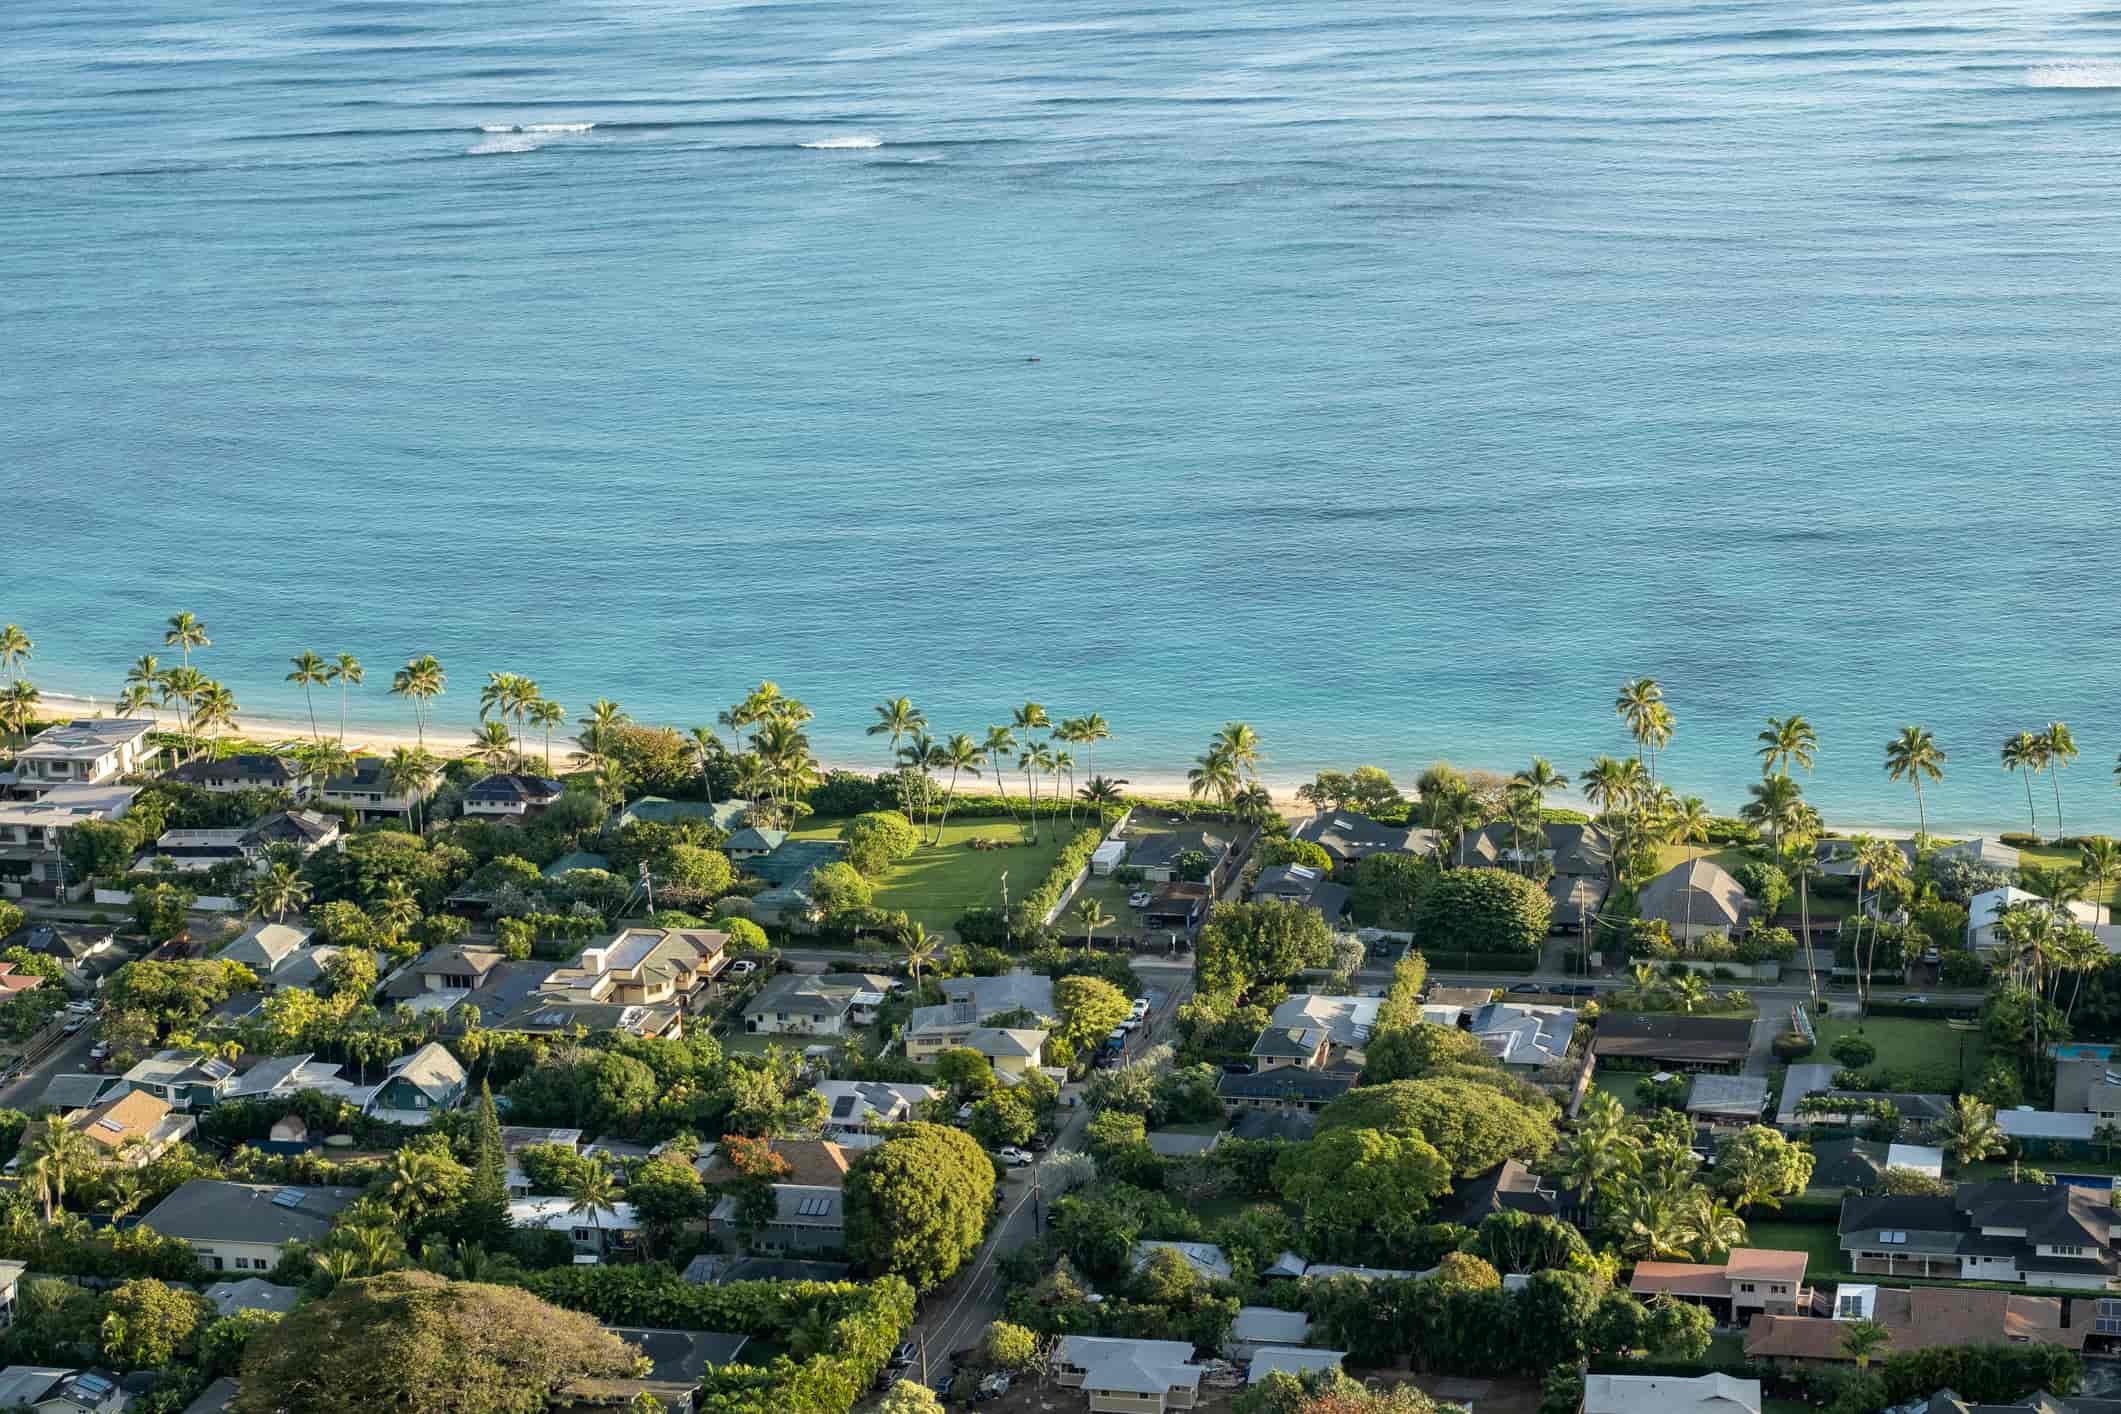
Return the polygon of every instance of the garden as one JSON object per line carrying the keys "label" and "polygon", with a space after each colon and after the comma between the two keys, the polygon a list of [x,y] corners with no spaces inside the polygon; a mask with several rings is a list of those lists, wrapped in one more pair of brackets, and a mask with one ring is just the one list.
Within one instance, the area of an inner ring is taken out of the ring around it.
{"label": "garden", "polygon": [[[940,844],[923,843],[908,857],[895,861],[875,882],[872,904],[879,909],[902,912],[934,933],[951,927],[968,908],[1001,904],[1003,874],[1007,875],[1011,902],[1020,901],[1047,878],[1073,832],[1064,821],[1042,820],[1037,842],[1024,841],[1019,826],[1005,818],[980,817],[944,824]],[[790,836],[797,839],[838,839],[846,819],[812,818]],[[977,847],[991,841],[996,847]]]}
{"label": "garden", "polygon": [[1826,1019],[1816,1022],[1818,1045],[1809,1060],[1824,1061],[1834,1059],[1834,1044],[1846,1035],[1858,1034],[1875,1049],[1875,1058],[1861,1066],[1869,1081],[1868,1089],[1950,1094],[1975,1085],[1982,1075],[1986,1058],[1984,1037],[1977,1028],[1957,1029],[1944,1022],[1911,1018],[1871,1017],[1862,1019]]}

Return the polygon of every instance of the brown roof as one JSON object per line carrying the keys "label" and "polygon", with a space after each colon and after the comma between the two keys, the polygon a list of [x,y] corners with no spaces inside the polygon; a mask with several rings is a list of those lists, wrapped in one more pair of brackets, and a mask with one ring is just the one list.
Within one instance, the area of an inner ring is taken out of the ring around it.
{"label": "brown roof", "polygon": [[1778,1281],[1796,1283],[1801,1282],[1807,1262],[1807,1254],[1799,1251],[1739,1248],[1727,1253],[1726,1272],[1734,1280]]}
{"label": "brown roof", "polygon": [[[1994,1344],[2005,1340],[2032,1341],[2081,1350],[2088,1330],[2084,1324],[2063,1328],[2061,1298],[2022,1296],[1999,1291],[1936,1287],[1906,1289],[1880,1288],[1871,1317],[1891,1332],[1888,1353],[1940,1346]],[[1825,1360],[1849,1360],[1840,1343],[1848,1323],[1819,1318],[1763,1315],[1753,1318],[1743,1350],[1748,1358],[1774,1357]]]}
{"label": "brown roof", "polygon": [[1636,1265],[1629,1288],[1636,1295],[1668,1294],[1679,1296],[1722,1298],[1731,1295],[1725,1268],[1692,1263],[1643,1261]]}
{"label": "brown roof", "polygon": [[80,1112],[68,1121],[70,1125],[104,1148],[114,1151],[128,1141],[147,1138],[172,1109],[166,1102],[144,1091],[129,1091],[124,1095]]}
{"label": "brown roof", "polygon": [[[789,1164],[789,1173],[773,1181],[784,1184],[838,1188],[842,1186],[851,1161],[852,1151],[833,1141],[769,1140],[769,1151]],[[716,1184],[734,1181],[742,1176],[735,1168],[720,1163],[701,1177],[706,1183]]]}

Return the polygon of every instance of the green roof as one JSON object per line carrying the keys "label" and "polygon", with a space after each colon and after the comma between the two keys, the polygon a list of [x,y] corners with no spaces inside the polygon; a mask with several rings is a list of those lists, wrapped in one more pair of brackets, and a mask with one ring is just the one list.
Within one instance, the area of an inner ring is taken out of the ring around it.
{"label": "green roof", "polygon": [[669,823],[679,819],[703,819],[724,832],[732,831],[748,807],[743,801],[721,801],[711,805],[702,801],[678,801],[656,796],[646,796],[632,803],[619,817],[618,825],[640,822]]}
{"label": "green roof", "polygon": [[572,870],[608,870],[609,862],[605,855],[586,851],[577,850],[564,855],[547,866],[541,871],[545,877],[557,878]]}
{"label": "green roof", "polygon": [[741,867],[744,872],[774,885],[794,884],[818,868],[842,857],[844,850],[840,842],[832,840],[791,839],[784,842],[766,856],[743,861]]}

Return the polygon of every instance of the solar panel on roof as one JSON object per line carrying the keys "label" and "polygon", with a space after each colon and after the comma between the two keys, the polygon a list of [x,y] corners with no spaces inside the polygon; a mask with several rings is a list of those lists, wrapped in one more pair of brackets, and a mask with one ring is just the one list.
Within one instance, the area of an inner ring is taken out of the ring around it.
{"label": "solar panel on roof", "polygon": [[306,1195],[302,1189],[290,1189],[277,1190],[271,1199],[272,1205],[290,1209],[300,1208]]}
{"label": "solar panel on roof", "polygon": [[851,1095],[839,1096],[835,1101],[832,1111],[832,1118],[845,1118],[853,1113],[858,1097]]}
{"label": "solar panel on roof", "polygon": [[124,1126],[104,1116],[95,1122],[97,1127],[115,1134],[124,1134]]}

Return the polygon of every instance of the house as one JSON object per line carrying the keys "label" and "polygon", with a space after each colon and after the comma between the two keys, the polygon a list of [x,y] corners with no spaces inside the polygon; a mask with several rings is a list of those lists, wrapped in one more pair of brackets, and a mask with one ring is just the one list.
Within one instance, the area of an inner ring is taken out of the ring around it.
{"label": "house", "polygon": [[164,774],[163,779],[219,794],[232,794],[248,790],[284,792],[297,802],[305,800],[315,787],[315,774],[292,757],[260,753],[239,753],[217,759],[198,758],[178,766]]}
{"label": "house", "polygon": [[1257,1384],[1272,1373],[1283,1373],[1298,1377],[1308,1373],[1340,1370],[1346,1355],[1344,1351],[1298,1348],[1286,1346],[1267,1346],[1258,1349],[1248,1357],[1246,1379],[1248,1384]]}
{"label": "house", "polygon": [[1810,1310],[1813,1292],[1802,1284],[1808,1256],[1800,1251],[1733,1248],[1720,1266],[1682,1262],[1644,1261],[1637,1263],[1629,1286],[1632,1293],[1645,1301],[1658,1296],[1704,1305],[1722,1326],[1743,1324],[1754,1314],[1792,1315]]}
{"label": "house", "polygon": [[1189,882],[1158,883],[1150,889],[1150,900],[1141,910],[1143,929],[1190,933],[1204,922],[1214,899],[1209,884]]}
{"label": "house", "polygon": [[545,981],[547,990],[566,988],[596,1002],[627,1006],[675,1006],[689,1014],[697,1011],[711,991],[714,980],[728,963],[727,934],[707,929],[629,928],[606,943],[583,950],[571,965],[554,971]]}
{"label": "house", "polygon": [[1255,1071],[1262,1073],[1283,1067],[1293,1066],[1315,1069],[1324,1068],[1328,1047],[1328,1033],[1321,1028],[1270,1026],[1260,1032],[1249,1053],[1255,1062]]}
{"label": "house", "polygon": [[175,1112],[167,1102],[143,1091],[131,1090],[65,1116],[64,1124],[82,1133],[109,1159],[124,1167],[141,1169],[192,1133],[197,1123],[191,1115]]}
{"label": "house", "polygon": [[518,1126],[503,1125],[501,1129],[502,1142],[508,1165],[503,1180],[510,1197],[531,1197],[531,1181],[516,1161],[519,1151],[529,1146],[558,1145],[571,1154],[579,1152],[583,1135],[580,1129]]}
{"label": "house", "polygon": [[233,1407],[239,1388],[238,1382],[231,1376],[221,1376],[210,1382],[192,1402],[186,1405],[181,1414],[227,1414]]}
{"label": "house", "polygon": [[782,846],[789,838],[789,831],[773,828],[748,826],[730,835],[723,843],[722,853],[733,862],[744,862],[767,857]]}
{"label": "house", "polygon": [[27,1269],[27,1264],[19,1261],[0,1261],[0,1330],[13,1323],[14,1308],[19,1284]]}
{"label": "house", "polygon": [[144,851],[134,859],[133,867],[136,872],[149,871],[187,873],[203,873],[227,864],[245,865],[254,858],[249,843],[249,827],[219,829],[174,829],[163,832],[153,843],[152,849]]}
{"label": "house", "polygon": [[1297,1065],[1286,1065],[1241,1075],[1222,1073],[1217,1080],[1217,1094],[1232,1117],[1240,1117],[1248,1110],[1296,1110],[1314,1114],[1352,1088],[1356,1077],[1345,1073],[1334,1074]]}
{"label": "house", "polygon": [[147,719],[96,719],[76,719],[44,730],[15,752],[13,794],[20,799],[36,799],[57,788],[106,785],[130,774],[144,772],[159,750],[148,741],[157,724]]}
{"label": "house", "polygon": [[382,989],[385,1001],[406,1001],[423,994],[455,993],[482,1004],[479,995],[506,960],[506,955],[496,948],[457,943],[432,948],[392,976]]}
{"label": "house", "polygon": [[979,1053],[988,1060],[997,1079],[1011,1085],[1043,1063],[1043,1049],[1049,1033],[1040,1029],[979,1027],[965,1039],[965,1047]]}
{"label": "house", "polygon": [[1752,905],[1741,887],[1730,873],[1706,857],[1695,857],[1664,872],[1642,887],[1637,900],[1637,915],[1644,920],[1665,922],[1674,941],[1696,941],[1711,932],[1729,933],[1739,928]]}
{"label": "house", "polygon": [[135,1402],[135,1396],[124,1387],[116,1373],[102,1369],[80,1370],[16,1365],[0,1370],[0,1408],[31,1411],[35,1414],[117,1414]]}
{"label": "house", "polygon": [[1998,839],[1982,836],[1963,841],[1939,849],[1932,855],[1933,860],[1961,859],[1987,868],[2015,871],[2021,867],[2020,851]]}
{"label": "house", "polygon": [[1882,1142],[1846,1137],[1817,1140],[1810,1145],[1815,1161],[1807,1192],[1812,1193],[1844,1195],[1850,1192],[1865,1194],[1876,1191],[1883,1179],[1888,1146]]}
{"label": "house", "polygon": [[415,791],[402,790],[390,781],[387,763],[379,758],[356,758],[351,769],[325,780],[320,793],[322,803],[354,810],[358,823],[367,824],[379,819],[403,818],[409,816],[415,806],[432,794],[434,785]]}
{"label": "house", "polygon": [[1379,853],[1426,853],[1434,851],[1436,832],[1381,824],[1365,816],[1348,811],[1320,812],[1296,827],[1293,838],[1320,845],[1337,869]]}
{"label": "house", "polygon": [[609,872],[609,858],[604,854],[583,850],[574,850],[562,855],[543,867],[540,872],[543,877],[556,880],[578,870],[585,870]]}
{"label": "house", "polygon": [[256,974],[261,986],[269,990],[282,985],[304,985],[321,975],[321,962],[310,956],[314,929],[261,919],[216,953],[217,960],[242,964]]}
{"label": "house", "polygon": [[985,977],[974,976],[949,978],[942,981],[941,990],[948,1001],[971,1001],[981,1021],[1003,1013],[1023,1011],[1050,1021],[1057,1019],[1059,1014],[1054,1002],[1054,979],[1016,967],[999,976]]}
{"label": "house", "polygon": [[551,778],[512,773],[495,773],[474,783],[464,790],[463,805],[465,817],[493,821],[518,821],[542,814],[560,799],[564,792],[564,784]]}
{"label": "house", "polygon": [[1224,1131],[1201,1134],[1180,1130],[1150,1130],[1145,1133],[1145,1141],[1152,1152],[1164,1158],[1187,1158],[1205,1156],[1218,1145]]}
{"label": "house", "polygon": [[1237,1111],[1227,1132],[1232,1138],[1250,1141],[1275,1140],[1286,1142],[1301,1142],[1314,1136],[1316,1122],[1315,1114],[1308,1109],[1260,1108],[1247,1106]]}
{"label": "house", "polygon": [[814,1087],[827,1106],[823,1132],[829,1139],[855,1135],[878,1135],[895,1124],[918,1118],[922,1106],[939,1099],[945,1092],[937,1087],[914,1083],[823,1080]]}
{"label": "house", "polygon": [[361,1189],[350,1187],[302,1187],[239,1183],[210,1179],[191,1179],[180,1185],[147,1214],[142,1224],[165,1236],[182,1239],[192,1246],[205,1270],[272,1271],[288,1241],[317,1242],[329,1232],[335,1216],[361,1196]]}
{"label": "house", "polygon": [[704,1285],[724,1285],[752,1281],[794,1282],[799,1281],[834,1282],[846,1280],[854,1271],[849,1264],[823,1261],[749,1256],[733,1257],[717,1254],[704,1254],[693,1259],[682,1274],[685,1280]]}
{"label": "house", "polygon": [[1254,901],[1270,898],[1313,909],[1330,925],[1336,923],[1345,911],[1349,894],[1348,888],[1331,881],[1327,874],[1315,867],[1293,864],[1273,866],[1263,869],[1250,890]]}
{"label": "house", "polygon": [[48,786],[35,798],[0,801],[0,898],[80,899],[89,891],[93,881],[71,876],[60,845],[68,830],[86,821],[110,822],[124,817],[140,788],[113,784]]}
{"label": "house", "polygon": [[1204,878],[1211,880],[1217,878],[1229,855],[1231,841],[1202,830],[1192,829],[1147,834],[1133,842],[1129,856],[1129,867],[1140,870],[1145,879],[1153,883],[1180,883],[1179,862],[1188,853],[1198,853],[1205,857],[1208,866]]}
{"label": "house", "polygon": [[686,1388],[696,1387],[710,1370],[734,1363],[750,1338],[744,1335],[679,1329],[606,1326],[605,1330],[639,1349],[652,1365],[647,1378],[672,1382]]}
{"label": "house", "polygon": [[88,1073],[67,1073],[53,1076],[38,1099],[37,1104],[61,1112],[88,1108],[113,1095],[126,1093],[130,1086],[123,1077]]}
{"label": "house", "polygon": [[1476,1228],[1490,1213],[1514,1211],[1572,1221],[1581,1196],[1551,1184],[1516,1159],[1505,1160],[1482,1174],[1455,1182],[1451,1193],[1437,1208],[1437,1219]]}
{"label": "house", "polygon": [[844,1201],[840,1187],[777,1183],[770,1186],[774,1209],[761,1225],[747,1228],[742,1199],[734,1193],[719,1198],[707,1217],[709,1235],[733,1242],[744,1240],[746,1232],[752,1249],[773,1252],[838,1251],[845,1246]]}
{"label": "house", "polygon": [[1839,1246],[1848,1256],[1848,1270],[1896,1276],[1939,1277],[2102,1291],[2121,1270],[2111,1246],[2114,1215],[2105,1192],[2060,1185],[1991,1182],[1959,1184],[1949,1196],[1884,1196],[1847,1198],[1842,1203]]}
{"label": "house", "polygon": [[1612,847],[1604,831],[1593,825],[1549,823],[1539,830],[1520,831],[1506,822],[1496,822],[1463,837],[1451,861],[1460,867],[1499,868],[1544,881],[1551,902],[1550,931],[1577,932],[1605,900],[1612,872]]}
{"label": "house", "polygon": [[1305,993],[1290,996],[1277,1006],[1271,1017],[1274,1027],[1324,1030],[1329,1047],[1343,1051],[1360,1051],[1367,1043],[1383,1003],[1383,998]]}
{"label": "house", "polygon": [[1224,1354],[1234,1361],[1249,1361],[1261,1348],[1273,1346],[1301,1347],[1307,1343],[1311,1328],[1311,1319],[1300,1311],[1286,1311],[1271,1307],[1241,1306],[1224,1345]]}
{"label": "house", "polygon": [[1502,1066],[1535,1069],[1567,1061],[1570,1044],[1578,1026],[1578,1013],[1570,1007],[1493,1002],[1475,1010],[1462,1024]]}
{"label": "house", "polygon": [[388,1075],[363,1110],[371,1117],[397,1124],[423,1126],[432,1123],[436,1115],[455,1106],[464,1094],[469,1077],[452,1052],[438,1042],[429,1041],[409,1055],[389,1062]]}
{"label": "house", "polygon": [[1687,1114],[1698,1122],[1720,1125],[1748,1126],[1760,1123],[1766,1105],[1769,1082],[1766,1076],[1703,1073],[1696,1076],[1692,1084],[1686,1107]]}
{"label": "house", "polygon": [[1226,1280],[1232,1277],[1234,1268],[1226,1252],[1219,1246],[1203,1243],[1156,1240],[1134,1242],[1130,1256],[1132,1268],[1138,1272],[1144,1270],[1157,1251],[1175,1251],[1202,1280]]}
{"label": "house", "polygon": [[1871,1320],[1889,1330],[1889,1344],[1876,1356],[1931,1347],[2039,1343],[2080,1350],[2096,1325],[2094,1311],[2065,1311],[2068,1304],[2102,1309],[2114,1303],[2105,1298],[2069,1303],[2063,1298],[2020,1295],[1997,1290],[1936,1286],[1897,1288],[1843,1282],[1833,1293],[1831,1318],[1803,1315],[1756,1315],[1748,1327],[1743,1349],[1747,1359],[1846,1362],[1854,1360],[1842,1343],[1848,1321]]}
{"label": "house", "polygon": [[[2006,910],[2028,907],[2052,911],[2053,906],[2039,896],[2019,888],[2008,886],[1979,893],[1968,902],[1967,947],[1978,954],[1989,952],[2005,944],[1998,925]],[[2068,903],[2068,912],[2073,922],[2092,929],[2101,922],[2100,910],[2093,904],[2081,900]]]}
{"label": "house", "polygon": [[109,924],[88,924],[64,922],[38,922],[8,939],[9,943],[24,946],[32,953],[58,962],[71,980],[88,987],[127,960],[118,945],[115,931]]}
{"label": "house", "polygon": [[0,1002],[13,999],[42,985],[45,979],[39,975],[17,971],[14,962],[0,961]]}
{"label": "house", "polygon": [[1719,1374],[1696,1376],[1587,1374],[1581,1414],[1762,1414],[1761,1382]]}
{"label": "house", "polygon": [[234,1082],[235,1066],[217,1057],[203,1058],[186,1051],[172,1049],[162,1051],[138,1063],[125,1073],[123,1080],[131,1089],[143,1091],[166,1102],[176,1109],[190,1111],[210,1108],[221,1101]]}
{"label": "house", "polygon": [[310,1053],[261,1058],[230,1080],[219,1095],[219,1102],[260,1101],[289,1097],[303,1090],[315,1090],[356,1105],[364,1103],[371,1092],[344,1079],[339,1065],[315,1061]]}
{"label": "house", "polygon": [[509,1221],[517,1229],[540,1229],[568,1234],[578,1258],[599,1259],[620,1251],[630,1251],[638,1245],[641,1224],[632,1205],[624,1202],[586,1212],[574,1211],[573,1199],[563,1196],[512,1197],[509,1203]]}
{"label": "house", "polygon": [[342,830],[339,818],[317,811],[304,809],[275,812],[250,825],[246,844],[260,855],[274,846],[292,847],[305,858],[339,843]]}
{"label": "house", "polygon": [[1092,1414],[1162,1414],[1169,1410],[1193,1408],[1197,1401],[1203,1367],[1192,1363],[1193,1347],[1188,1342],[1066,1335],[1055,1345],[1049,1370],[1059,1387],[1084,1390]]}
{"label": "house", "polygon": [[300,1288],[274,1284],[262,1278],[251,1277],[238,1280],[214,1283],[206,1288],[204,1294],[220,1316],[230,1316],[245,1311],[267,1311],[284,1314],[292,1310],[302,1294]]}
{"label": "house", "polygon": [[616,1030],[648,1038],[682,1039],[685,1015],[679,1006],[670,1004],[645,1006],[598,1000],[579,989],[565,986],[550,988],[538,986],[489,1025],[489,1029],[529,1035],[568,1035],[580,1031]]}
{"label": "house", "polygon": [[854,996],[860,988],[828,981],[827,977],[783,974],[771,978],[744,1006],[743,1016],[746,1033],[835,1036],[846,1033]]}
{"label": "house", "polygon": [[1600,1019],[1592,1044],[1599,1060],[1648,1061],[1664,1068],[1691,1070],[1742,1067],[1751,1051],[1756,1020],[1750,1017],[1711,1017],[1672,1012],[1606,1011]]}
{"label": "house", "polygon": [[2071,1042],[2049,1044],[2048,1055],[2054,1062],[2054,1107],[2057,1111],[2095,1114],[2102,1120],[2121,1121],[2121,1061],[2114,1055],[2121,1047],[2098,1043]]}

